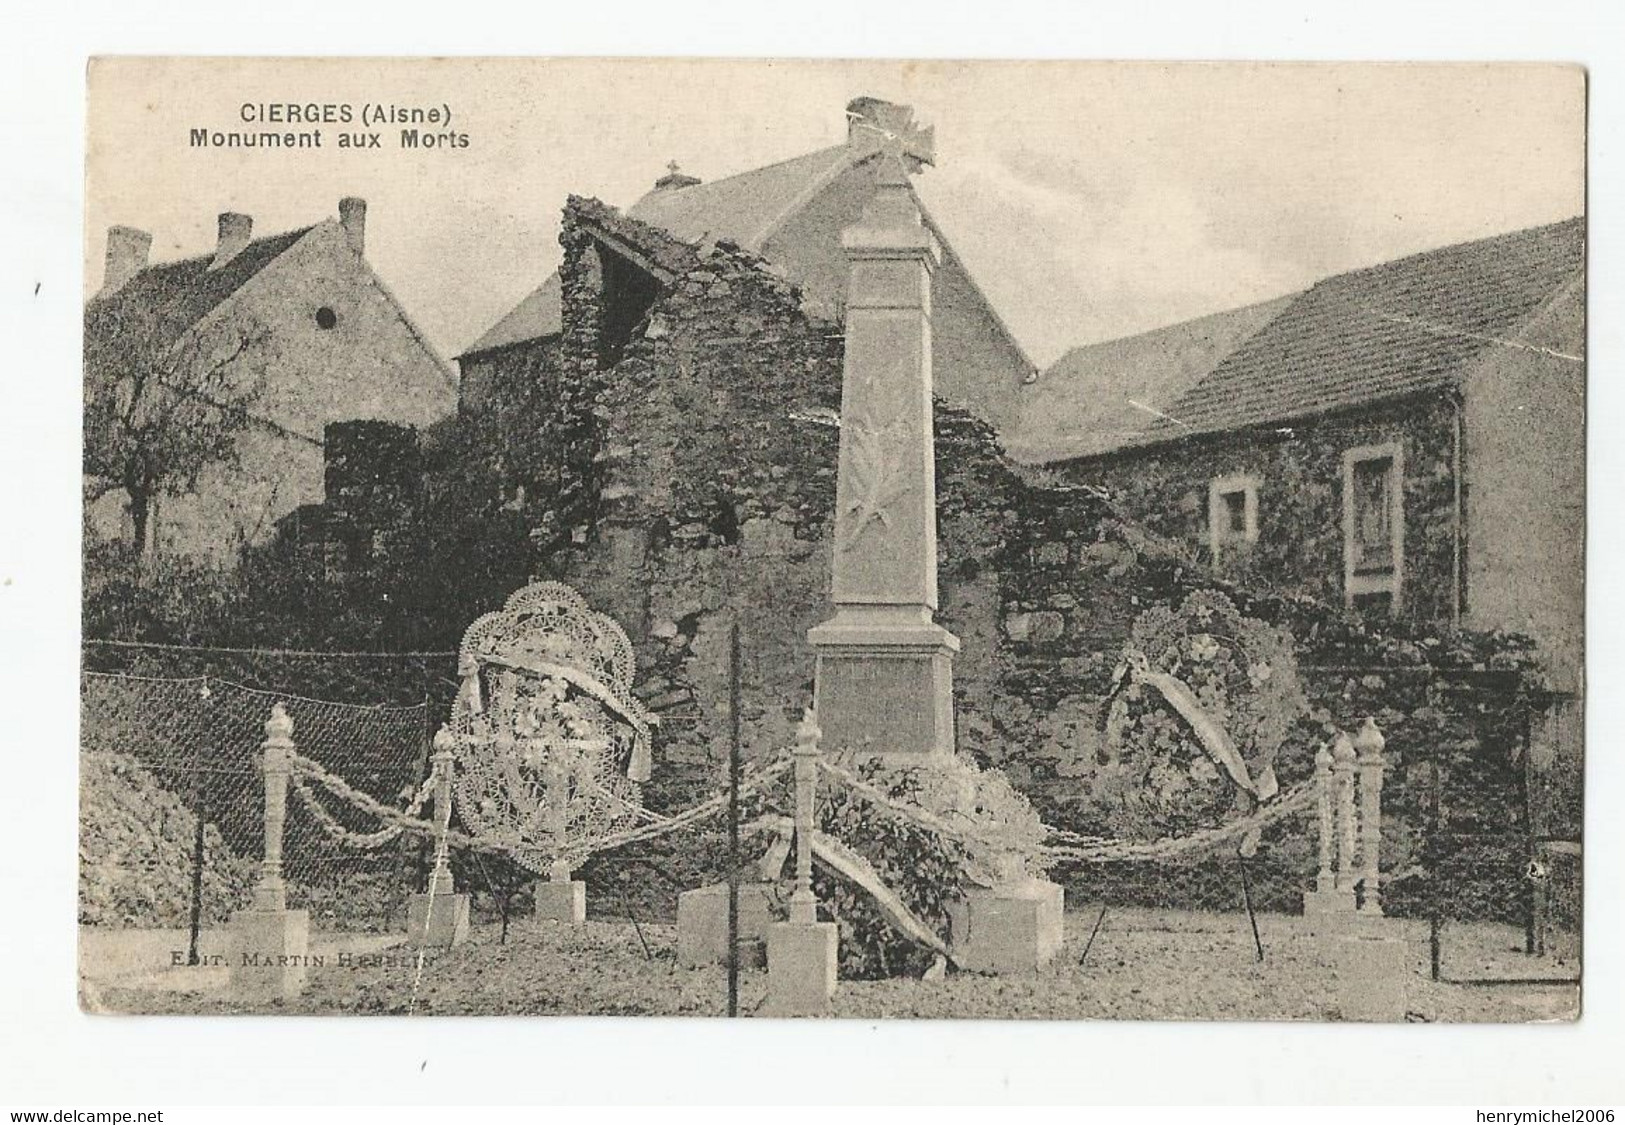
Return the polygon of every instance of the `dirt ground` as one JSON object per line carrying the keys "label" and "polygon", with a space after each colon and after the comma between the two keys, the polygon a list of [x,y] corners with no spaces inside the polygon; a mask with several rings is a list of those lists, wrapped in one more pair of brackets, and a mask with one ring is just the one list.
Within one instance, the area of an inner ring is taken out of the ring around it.
{"label": "dirt ground", "polygon": [[[460,948],[421,959],[393,938],[321,934],[311,948],[324,962],[311,968],[305,993],[295,1002],[249,1010],[224,997],[225,968],[172,966],[173,949],[186,949],[185,933],[153,931],[88,932],[81,938],[86,1010],[134,1013],[227,1013],[251,1011],[318,1014],[519,1015],[725,1015],[727,978],[723,968],[683,968],[676,962],[674,925],[595,920],[577,928],[534,922],[516,925],[502,944],[497,927],[478,927]],[[1325,1020],[1348,1018],[1338,984],[1336,941],[1314,936],[1304,917],[1260,915],[1261,962],[1246,915],[1111,908],[1090,945],[1099,909],[1069,911],[1066,945],[1050,967],[1033,976],[998,978],[951,972],[945,980],[841,981],[832,1014],[852,1018],[949,1018]],[[1580,1009],[1577,985],[1451,983],[1509,977],[1564,978],[1578,974],[1572,959],[1524,956],[1522,931],[1500,926],[1452,926],[1446,935],[1445,981],[1430,981],[1427,923],[1385,918],[1380,933],[1400,939],[1407,972],[1391,993],[1410,1022],[1526,1022],[1576,1019]],[[759,1010],[766,993],[766,973],[745,969],[740,980],[740,1014]],[[219,935],[205,935],[204,953],[217,951]]]}

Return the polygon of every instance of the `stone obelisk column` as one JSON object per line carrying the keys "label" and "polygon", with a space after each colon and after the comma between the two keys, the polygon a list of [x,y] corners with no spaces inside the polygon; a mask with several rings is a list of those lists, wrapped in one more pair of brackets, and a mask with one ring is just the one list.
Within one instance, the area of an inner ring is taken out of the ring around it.
{"label": "stone obelisk column", "polygon": [[951,658],[959,648],[957,639],[933,620],[938,601],[931,342],[931,277],[941,255],[936,240],[924,224],[910,188],[901,144],[893,140],[880,153],[876,191],[857,224],[841,234],[850,263],[832,590],[835,615],[808,633],[817,652],[816,707],[826,746],[912,756],[950,755],[954,749]]}

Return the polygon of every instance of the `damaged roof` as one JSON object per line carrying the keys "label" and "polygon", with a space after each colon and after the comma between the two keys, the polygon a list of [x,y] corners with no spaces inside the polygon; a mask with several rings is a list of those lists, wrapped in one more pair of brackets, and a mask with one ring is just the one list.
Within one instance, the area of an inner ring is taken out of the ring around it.
{"label": "damaged roof", "polygon": [[[662,230],[687,243],[698,245],[719,240],[731,241],[746,250],[772,259],[781,247],[768,246],[837,180],[878,153],[875,144],[850,141],[710,182],[680,182],[678,186],[657,186],[625,210],[626,216]],[[558,334],[562,329],[562,291],[556,271],[461,353],[463,358]],[[837,317],[844,302],[844,271],[837,282],[815,267],[808,276],[794,278],[819,312]],[[967,272],[965,278],[986,310],[993,327],[1030,372],[1024,350]],[[965,272],[950,243],[921,202],[922,221],[934,232],[955,269]],[[796,263],[775,261],[776,265],[793,267]]]}
{"label": "damaged roof", "polygon": [[[660,228],[692,244],[725,239],[757,254],[776,230],[836,177],[853,165],[852,146],[842,144],[714,181],[650,191],[625,211],[627,216]],[[467,356],[558,334],[562,329],[562,289],[556,271],[463,352]]]}

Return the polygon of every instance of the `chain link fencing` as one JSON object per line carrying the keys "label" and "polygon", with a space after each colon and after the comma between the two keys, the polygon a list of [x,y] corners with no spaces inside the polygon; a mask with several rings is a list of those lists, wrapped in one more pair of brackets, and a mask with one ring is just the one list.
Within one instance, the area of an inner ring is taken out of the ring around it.
{"label": "chain link fencing", "polygon": [[[429,745],[458,685],[452,653],[341,654],[182,648],[88,642],[82,688],[81,923],[105,927],[182,929],[215,926],[247,902],[263,847],[263,786],[258,764],[265,720],[279,701],[293,718],[298,751],[384,806],[403,809],[427,777]],[[1579,739],[1529,738],[1522,753],[1408,738],[1392,739],[1384,797],[1383,896],[1386,913],[1432,921],[1434,973],[1441,979],[1513,981],[1567,978],[1577,972],[1581,892]],[[1068,901],[1090,912],[1097,906],[1213,913],[1245,933],[1248,913],[1298,914],[1318,868],[1316,810],[1305,806],[1263,827],[1256,849],[1242,856],[1234,839],[1168,856],[1060,858],[1051,875],[1068,886]],[[335,836],[334,826],[355,837],[378,831],[378,819],[311,786],[324,817],[305,794],[291,793],[285,850],[291,905],[308,909],[318,930],[403,931],[407,897],[426,884],[431,848],[421,834],[407,832],[373,849]],[[678,892],[715,879],[728,865],[723,834],[715,819],[594,856],[580,870],[603,914],[670,921]],[[472,892],[476,922],[505,922],[525,914],[535,876],[500,854],[454,846],[452,860],[459,889]]]}
{"label": "chain link fencing", "polygon": [[1580,970],[1582,871],[1581,829],[1583,774],[1578,712],[1572,700],[1548,698],[1532,713],[1530,734],[1518,754],[1510,756],[1456,756],[1429,769],[1421,884],[1429,909],[1432,977],[1436,980],[1483,985],[1577,982]]}
{"label": "chain link fencing", "polygon": [[[85,672],[81,688],[80,923],[109,928],[190,929],[193,933],[223,921],[248,902],[264,847],[261,746],[272,707],[280,702],[293,720],[300,751],[384,804],[402,805],[426,777],[430,714],[428,704],[362,706],[255,688],[215,677],[160,678]],[[284,850],[291,906],[310,910],[314,927],[381,932],[404,926],[406,895],[420,882],[423,863],[419,841],[404,838],[384,848],[363,851],[335,838],[307,801],[290,800]],[[330,803],[326,815],[354,832],[371,828],[341,804]]]}

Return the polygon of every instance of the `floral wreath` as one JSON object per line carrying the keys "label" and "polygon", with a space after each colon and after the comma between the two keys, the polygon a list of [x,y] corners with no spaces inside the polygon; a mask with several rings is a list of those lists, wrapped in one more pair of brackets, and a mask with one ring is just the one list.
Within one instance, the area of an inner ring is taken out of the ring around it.
{"label": "floral wreath", "polygon": [[1244,812],[1276,796],[1274,763],[1289,730],[1308,710],[1288,633],[1243,615],[1226,595],[1210,589],[1191,593],[1178,607],[1156,606],[1141,614],[1133,625],[1104,715],[1100,765],[1121,767],[1139,793],[1122,799],[1123,806],[1138,805],[1142,824],[1147,819],[1161,827],[1193,828],[1222,816],[1227,802]]}

